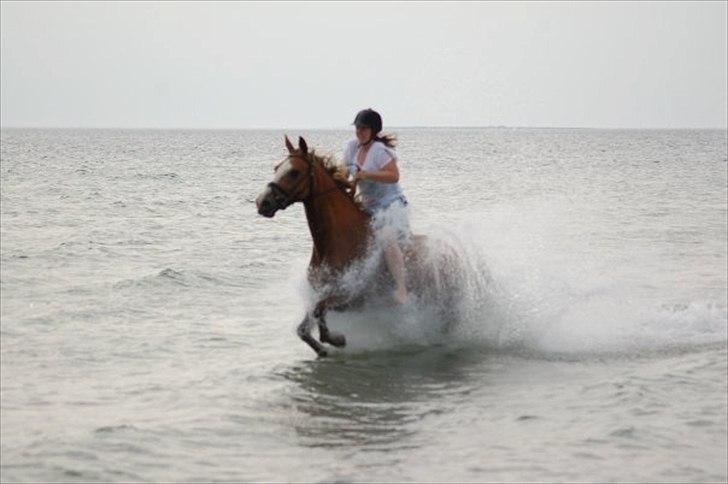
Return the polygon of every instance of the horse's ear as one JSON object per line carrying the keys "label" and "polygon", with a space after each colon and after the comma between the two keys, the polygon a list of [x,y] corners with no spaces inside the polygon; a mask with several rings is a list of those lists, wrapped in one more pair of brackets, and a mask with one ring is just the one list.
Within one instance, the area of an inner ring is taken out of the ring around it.
{"label": "horse's ear", "polygon": [[285,144],[289,152],[289,153],[293,153],[295,150],[291,142],[287,136],[286,134],[285,137]]}
{"label": "horse's ear", "polygon": [[299,148],[304,155],[306,155],[308,152],[308,148],[306,142],[303,138],[299,136]]}

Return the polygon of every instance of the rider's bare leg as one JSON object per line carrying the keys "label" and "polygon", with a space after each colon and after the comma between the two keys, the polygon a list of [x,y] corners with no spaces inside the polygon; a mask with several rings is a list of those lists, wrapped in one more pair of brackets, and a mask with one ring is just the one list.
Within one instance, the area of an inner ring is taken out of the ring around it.
{"label": "rider's bare leg", "polygon": [[406,278],[404,262],[404,258],[400,247],[396,240],[391,240],[387,242],[384,253],[388,270],[395,280],[395,289],[393,294],[394,300],[400,304],[406,304],[409,298],[406,286]]}

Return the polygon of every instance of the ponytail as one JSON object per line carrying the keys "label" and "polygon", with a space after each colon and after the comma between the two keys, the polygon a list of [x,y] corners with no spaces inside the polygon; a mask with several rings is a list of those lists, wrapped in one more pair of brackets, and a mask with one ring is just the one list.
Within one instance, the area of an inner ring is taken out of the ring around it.
{"label": "ponytail", "polygon": [[390,134],[385,134],[383,135],[378,135],[374,136],[374,141],[378,141],[383,143],[386,146],[390,148],[395,148],[397,139],[396,135]]}

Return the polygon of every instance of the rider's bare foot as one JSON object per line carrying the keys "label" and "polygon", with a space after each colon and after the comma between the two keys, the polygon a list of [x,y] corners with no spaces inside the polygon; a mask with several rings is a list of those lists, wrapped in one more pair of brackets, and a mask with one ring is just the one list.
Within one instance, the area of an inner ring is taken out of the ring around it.
{"label": "rider's bare foot", "polygon": [[406,287],[398,287],[393,293],[393,297],[396,302],[401,305],[406,305],[409,301],[409,296]]}

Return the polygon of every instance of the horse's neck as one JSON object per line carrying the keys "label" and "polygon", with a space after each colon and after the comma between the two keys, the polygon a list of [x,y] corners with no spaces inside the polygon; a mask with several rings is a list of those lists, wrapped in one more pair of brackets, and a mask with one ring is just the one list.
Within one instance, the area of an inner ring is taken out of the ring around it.
{"label": "horse's neck", "polygon": [[314,184],[316,188],[310,199],[304,202],[305,210],[314,246],[311,264],[315,266],[325,265],[335,269],[342,269],[362,253],[366,246],[368,235],[368,219],[361,211],[341,190],[337,188],[333,179],[321,167],[317,165]]}

